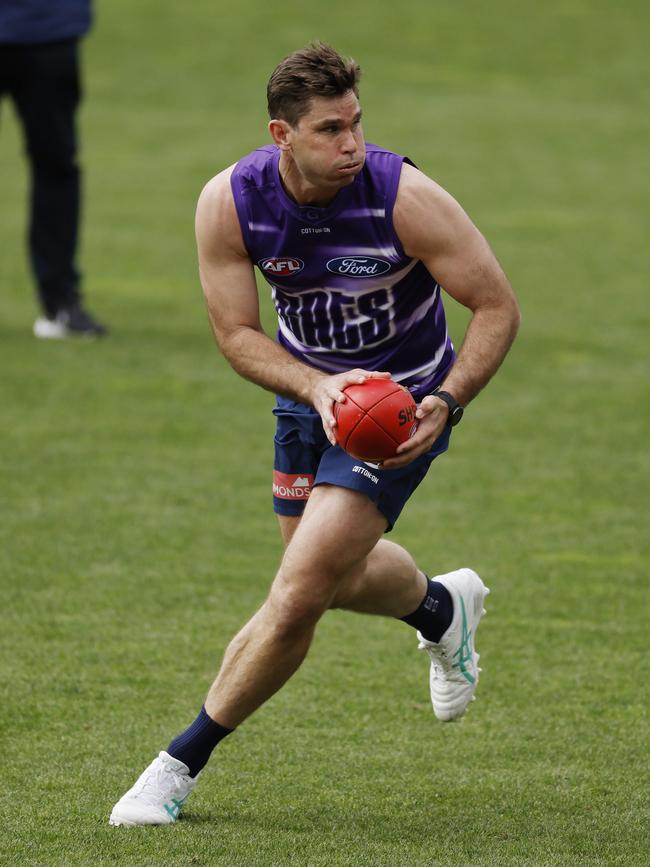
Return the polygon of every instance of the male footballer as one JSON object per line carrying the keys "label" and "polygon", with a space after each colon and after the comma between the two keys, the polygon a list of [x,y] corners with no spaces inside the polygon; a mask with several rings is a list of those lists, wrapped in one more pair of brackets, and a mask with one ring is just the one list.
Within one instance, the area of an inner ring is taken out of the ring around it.
{"label": "male footballer", "polygon": [[[294,674],[307,654],[319,620],[328,609],[337,608],[394,618],[417,630],[419,645],[430,657],[430,693],[435,716],[444,722],[461,718],[474,695],[479,673],[475,636],[488,590],[475,572],[466,567],[430,579],[404,548],[384,538],[436,456],[444,452],[465,408],[499,368],[518,330],[520,311],[511,286],[482,235],[454,199],[404,157],[365,142],[359,100],[359,66],[322,42],[286,57],[271,75],[267,90],[270,141],[209,181],[198,201],[196,227],[201,280],[217,345],[237,373],[276,395],[274,504],[286,550],[264,603],[229,644],[217,676],[195,721],[159,754],[112,810],[110,824],[131,826],[174,822],[216,745],[248,718]],[[334,407],[349,384],[390,377],[410,390],[417,404],[418,431],[391,457],[368,473],[336,444]],[[447,333],[442,290],[472,312],[458,355]],[[276,339],[266,336],[260,322],[255,266],[269,283],[279,319]]]}

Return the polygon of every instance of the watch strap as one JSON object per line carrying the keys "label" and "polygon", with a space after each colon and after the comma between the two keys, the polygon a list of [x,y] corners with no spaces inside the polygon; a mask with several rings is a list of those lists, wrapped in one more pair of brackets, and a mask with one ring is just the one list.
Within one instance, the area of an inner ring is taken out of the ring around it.
{"label": "watch strap", "polygon": [[441,389],[437,389],[432,394],[432,395],[444,401],[447,405],[449,412],[449,420],[452,426],[458,423],[462,417],[464,412],[464,407],[448,392]]}

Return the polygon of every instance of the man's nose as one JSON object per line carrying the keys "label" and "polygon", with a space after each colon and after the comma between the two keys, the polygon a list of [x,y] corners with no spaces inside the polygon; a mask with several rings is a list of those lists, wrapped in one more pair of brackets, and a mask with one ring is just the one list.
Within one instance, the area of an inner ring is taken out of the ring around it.
{"label": "man's nose", "polygon": [[352,131],[350,129],[344,133],[341,144],[341,148],[343,152],[348,153],[354,153],[357,149],[357,144],[356,139]]}

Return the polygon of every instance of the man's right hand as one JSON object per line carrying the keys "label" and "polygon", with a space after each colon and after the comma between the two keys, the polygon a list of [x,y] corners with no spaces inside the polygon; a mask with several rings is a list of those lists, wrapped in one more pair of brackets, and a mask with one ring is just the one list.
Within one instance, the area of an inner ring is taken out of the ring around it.
{"label": "man's right hand", "polygon": [[329,376],[319,377],[313,385],[310,404],[320,413],[324,430],[329,441],[333,446],[337,444],[336,437],[336,422],[334,414],[334,404],[345,402],[346,398],[343,390],[350,384],[361,384],[371,378],[384,379],[391,379],[391,374],[387,372],[370,371],[358,368],[343,373]]}

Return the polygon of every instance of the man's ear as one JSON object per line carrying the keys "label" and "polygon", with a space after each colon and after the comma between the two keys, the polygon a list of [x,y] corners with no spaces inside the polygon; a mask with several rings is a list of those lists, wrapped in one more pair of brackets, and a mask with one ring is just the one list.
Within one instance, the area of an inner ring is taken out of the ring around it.
{"label": "man's ear", "polygon": [[269,132],[274,143],[282,150],[289,150],[291,145],[291,128],[287,121],[279,119],[271,119],[268,125]]}

